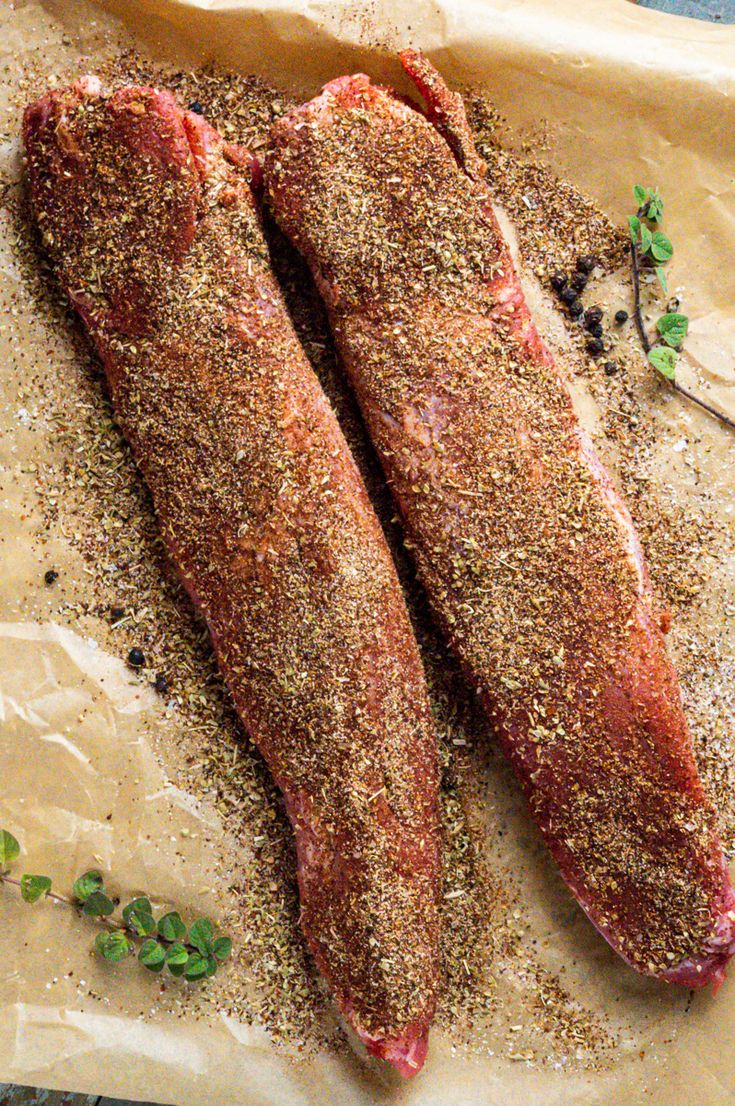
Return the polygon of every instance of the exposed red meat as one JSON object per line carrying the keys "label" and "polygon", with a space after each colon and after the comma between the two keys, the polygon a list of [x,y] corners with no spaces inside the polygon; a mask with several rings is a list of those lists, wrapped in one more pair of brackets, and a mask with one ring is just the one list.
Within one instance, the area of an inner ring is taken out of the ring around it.
{"label": "exposed red meat", "polygon": [[264,170],[276,219],[308,261],[328,307],[336,342],[404,519],[408,542],[438,620],[477,689],[526,794],[530,809],[573,894],[614,949],[639,971],[692,987],[720,981],[735,946],[735,901],[711,809],[699,779],[676,679],[653,602],[642,553],[628,512],[575,416],[566,384],[534,326],[494,212],[460,101],[423,57],[407,50],[401,60],[427,100],[426,115],[362,75],[335,80],[314,100],[275,123]]}
{"label": "exposed red meat", "polygon": [[253,191],[256,168],[246,150],[228,145],[198,116],[181,112],[170,93],[147,88],[127,88],[105,97],[93,78],[66,91],[49,93],[26,110],[24,127],[33,205],[46,248],[103,361],[115,409],[151,491],[164,539],[187,589],[206,618],[219,662],[243,721],[282,790],[295,831],[303,930],[344,1014],[370,1050],[410,1076],[423,1062],[435,999],[438,952],[438,776],[435,738],[420,659],[389,551],[337,422],[295,336],[271,269]]}

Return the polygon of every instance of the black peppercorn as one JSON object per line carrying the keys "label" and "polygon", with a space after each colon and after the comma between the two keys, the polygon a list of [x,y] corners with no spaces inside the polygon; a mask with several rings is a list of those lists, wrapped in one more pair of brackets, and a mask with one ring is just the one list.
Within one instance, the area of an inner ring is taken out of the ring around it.
{"label": "black peppercorn", "polygon": [[204,109],[200,102],[194,99],[188,106],[188,110],[199,115],[204,115]]}
{"label": "black peppercorn", "polygon": [[615,374],[617,370],[617,364],[613,361],[607,361],[604,366],[604,370],[606,375],[611,376]]}
{"label": "black peppercorn", "polygon": [[584,309],[580,300],[576,299],[569,304],[568,310],[571,316],[578,319],[582,314]]}
{"label": "black peppercorn", "polygon": [[166,676],[161,673],[156,676],[154,684],[155,691],[161,694],[166,694],[168,691],[168,682]]}
{"label": "black peppercorn", "polygon": [[141,649],[134,647],[129,652],[127,660],[129,665],[134,668],[142,668],[145,664],[145,657]]}
{"label": "black peppercorn", "polygon": [[589,339],[587,342],[587,351],[594,356],[598,356],[603,352],[604,346],[602,340],[599,338],[594,337]]}
{"label": "black peppercorn", "polygon": [[603,310],[598,306],[589,307],[585,312],[585,323],[588,328],[600,324],[603,317]]}
{"label": "black peppercorn", "polygon": [[584,273],[578,272],[571,278],[571,287],[580,294],[586,287],[588,282],[588,278]]}
{"label": "black peppercorn", "polygon": [[53,569],[48,569],[44,574],[44,581],[47,586],[51,586],[58,579],[59,573]]}
{"label": "black peppercorn", "polygon": [[577,271],[588,274],[591,273],[595,266],[596,260],[592,255],[583,255],[576,260],[576,267]]}
{"label": "black peppercorn", "polygon": [[560,297],[564,303],[569,304],[576,300],[577,294],[571,286],[565,286],[560,293]]}
{"label": "black peppercorn", "polygon": [[118,606],[114,606],[110,608],[110,618],[113,623],[117,622],[125,617],[125,608]]}
{"label": "black peppercorn", "polygon": [[592,325],[588,325],[587,329],[592,336],[596,338],[603,338],[603,326],[599,323],[593,323]]}
{"label": "black peppercorn", "polygon": [[550,282],[552,287],[557,294],[561,293],[568,283],[566,276],[564,274],[557,272],[551,276]]}
{"label": "black peppercorn", "polygon": [[621,325],[627,321],[629,317],[628,313],[625,309],[621,309],[616,312],[614,317],[616,324]]}

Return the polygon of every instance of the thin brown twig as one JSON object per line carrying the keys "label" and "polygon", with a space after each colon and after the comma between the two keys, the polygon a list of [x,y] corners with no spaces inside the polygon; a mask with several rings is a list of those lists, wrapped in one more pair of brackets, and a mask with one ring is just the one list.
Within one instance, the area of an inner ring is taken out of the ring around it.
{"label": "thin brown twig", "polygon": [[[103,915],[84,915],[79,903],[72,899],[49,890],[42,896],[70,907],[79,915],[96,921],[112,930],[127,930],[125,924]],[[2,872],[0,876],[0,881],[14,886],[20,889],[22,885],[21,881]],[[131,938],[138,938],[137,934],[130,932]]]}
{"label": "thin brown twig", "polygon": [[687,389],[676,380],[668,381],[674,390],[696,404],[701,408],[730,428],[735,430],[735,420],[729,417],[726,413],[711,405],[694,394]]}
{"label": "thin brown twig", "polygon": [[645,353],[648,354],[651,348],[651,344],[645,329],[642,318],[641,309],[640,286],[640,280],[638,260],[638,250],[635,242],[631,242],[631,252],[634,298],[634,319],[643,347]]}
{"label": "thin brown twig", "polygon": [[[646,332],[641,313],[640,278],[638,259],[638,251],[636,243],[631,242],[631,253],[634,299],[634,305],[633,316],[644,351],[647,356],[652,348],[652,344]],[[735,430],[735,421],[724,412],[709,403],[687,389],[676,380],[664,377],[671,388],[692,402],[730,428]]]}
{"label": "thin brown twig", "polygon": [[[44,893],[44,897],[64,904],[76,909],[76,905],[73,900],[50,890]],[[4,873],[0,873],[0,882],[4,882],[15,886],[21,889],[22,885],[20,880],[14,878]]]}

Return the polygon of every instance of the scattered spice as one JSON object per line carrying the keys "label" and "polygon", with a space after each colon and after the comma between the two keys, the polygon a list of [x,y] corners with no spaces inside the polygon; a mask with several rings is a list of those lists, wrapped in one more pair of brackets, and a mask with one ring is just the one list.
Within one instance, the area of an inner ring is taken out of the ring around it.
{"label": "scattered spice", "polygon": [[127,658],[128,665],[133,668],[140,668],[144,666],[146,662],[144,654],[140,648],[134,647],[130,649]]}
{"label": "scattered spice", "polygon": [[[268,195],[279,220],[327,285],[332,325],[405,520],[420,575],[465,669],[471,673],[520,776],[535,818],[568,881],[619,952],[642,971],[662,975],[709,946],[724,894],[722,870],[711,860],[721,852],[712,817],[690,766],[692,784],[675,781],[664,768],[683,726],[678,700],[666,697],[650,722],[634,688],[639,677],[656,696],[674,680],[661,640],[648,626],[656,620],[642,570],[630,552],[633,539],[622,505],[611,507],[609,489],[580,440],[565,385],[535,337],[497,225],[488,220],[486,194],[473,171],[462,177],[456,162],[457,139],[449,150],[422,116],[356,77],[345,91],[327,91],[275,127],[265,166]],[[605,349],[602,339],[592,337],[586,347],[596,357]],[[436,73],[420,72],[419,85],[431,87]],[[597,260],[584,255],[577,264],[592,272]],[[611,686],[628,706],[612,709]],[[648,743],[665,759],[654,765]]]}
{"label": "scattered spice", "polygon": [[597,263],[595,258],[590,255],[585,255],[578,258],[576,263],[576,267],[579,272],[586,274],[592,273]]}
{"label": "scattered spice", "polygon": [[160,673],[156,677],[154,683],[154,688],[156,692],[162,695],[168,694],[169,686],[167,678],[164,674]]}
{"label": "scattered spice", "polygon": [[[27,407],[35,402],[47,423],[52,457],[35,482],[42,539],[63,532],[84,557],[91,575],[65,601],[59,617],[117,654],[121,646],[109,623],[127,617],[153,668],[165,667],[176,677],[164,718],[170,738],[157,750],[175,783],[220,814],[233,850],[226,927],[236,935],[237,959],[227,979],[216,979],[211,1010],[265,1026],[274,1037],[308,1054],[318,1047],[345,1048],[300,935],[291,829],[271,777],[240,726],[214,662],[206,631],[167,566],[147,492],[110,410],[86,346],[68,326],[67,306],[52,287],[38,278],[44,262],[31,239],[15,187],[7,191],[23,284],[17,303],[22,320],[38,316],[70,349],[63,372],[48,374],[18,361],[19,395]],[[617,1027],[605,1031],[605,1012],[595,1015],[538,963],[546,956],[524,924],[526,888],[519,887],[503,844],[509,825],[492,798],[513,791],[488,729],[438,636],[401,544],[391,506],[352,399],[343,384],[317,296],[306,285],[302,264],[274,233],[271,242],[300,335],[344,428],[390,539],[420,639],[442,742],[442,802],[445,839],[443,984],[438,1022],[473,1049],[493,1048],[508,1024],[524,1023],[522,1053],[532,1049],[537,1063],[574,1068],[607,1066],[617,1060]],[[599,444],[622,485],[646,550],[657,594],[678,613],[677,657],[704,778],[720,812],[721,830],[728,847],[735,848],[735,772],[732,741],[722,723],[728,692],[735,684],[717,636],[695,633],[698,610],[708,594],[717,596],[716,575],[734,554],[732,538],[717,521],[704,481],[679,501],[655,463],[654,449],[666,432],[643,361],[627,344],[615,346],[619,369],[603,387],[585,373],[584,358],[568,362],[601,411]],[[593,204],[537,160],[538,139],[519,155],[503,144],[510,136],[487,98],[474,92],[469,97],[473,124],[501,200],[516,226],[523,263],[544,285],[558,271],[560,291],[580,249],[598,257],[603,279],[624,261],[625,236]],[[65,65],[53,60],[57,84],[94,69],[114,85],[151,82],[175,89],[181,104],[197,103],[228,137],[261,150],[270,123],[293,104],[290,94],[253,79],[211,68],[192,71],[160,66],[129,49],[108,50],[110,61],[97,63],[72,47]],[[51,62],[35,59],[17,94],[17,110],[45,89]],[[595,297],[613,305],[629,292],[623,269],[603,293],[593,278]],[[202,1016],[209,1010],[191,996],[184,1008]],[[487,825],[476,814],[489,811]]]}

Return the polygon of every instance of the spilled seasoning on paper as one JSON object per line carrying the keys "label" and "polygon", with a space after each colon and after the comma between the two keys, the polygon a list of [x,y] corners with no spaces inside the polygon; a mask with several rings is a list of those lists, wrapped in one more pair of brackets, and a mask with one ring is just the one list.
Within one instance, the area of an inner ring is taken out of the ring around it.
{"label": "spilled seasoning on paper", "polygon": [[[149,735],[171,781],[220,817],[226,833],[211,846],[220,859],[216,896],[224,900],[222,926],[236,940],[232,967],[198,991],[169,984],[140,1015],[150,1019],[175,1011],[205,1019],[219,1012],[264,1026],[293,1053],[344,1047],[344,1036],[300,937],[292,834],[279,796],[256,750],[242,731],[214,663],[205,626],[190,607],[166,560],[147,494],[111,412],[99,370],[39,254],[18,184],[9,178],[5,192],[21,281],[8,302],[11,327],[37,313],[50,334],[69,347],[64,365],[28,365],[17,348],[15,404],[38,430],[39,450],[28,509],[36,519],[39,560],[48,541],[67,543],[86,565],[81,579],[64,579],[54,596],[53,616],[123,659],[134,646],[147,657],[140,684],[165,677],[158,723]],[[467,100],[480,149],[489,162],[491,187],[517,230],[519,252],[537,313],[550,324],[549,339],[573,376],[573,390],[603,458],[622,485],[648,555],[656,593],[675,613],[677,629],[673,640],[704,778],[718,808],[725,843],[735,849],[735,744],[727,715],[727,688],[733,689],[732,648],[715,613],[732,582],[733,535],[711,490],[717,459],[698,451],[699,415],[683,450],[671,416],[671,401],[637,352],[630,325],[615,329],[611,316],[630,301],[620,230],[573,188],[498,137],[503,128],[491,105],[474,93]],[[358,460],[399,566],[423,653],[441,741],[444,857],[444,982],[437,1021],[458,1047],[499,1054],[515,1062],[581,1069],[612,1066],[627,1026],[578,989],[560,951],[548,953],[549,938],[539,932],[532,891],[519,878],[512,841],[520,819],[518,797],[476,704],[433,628],[355,405],[341,378],[320,304],[299,261],[271,227],[273,254],[299,333]],[[171,88],[183,106],[200,110],[229,140],[260,150],[271,122],[293,106],[289,95],[258,80],[213,69],[191,70],[160,64],[103,36],[81,57],[68,35],[62,57],[27,64],[13,93],[16,113],[5,126],[15,136],[20,108],[50,83],[60,85],[94,68],[109,85],[152,82]],[[583,328],[551,307],[547,286],[552,272],[573,269],[580,255],[593,255],[596,264],[583,295],[585,306],[600,303],[605,319],[605,358],[587,356]],[[542,856],[534,868],[544,879],[553,866]],[[569,915],[578,915],[563,889],[558,898]]]}

